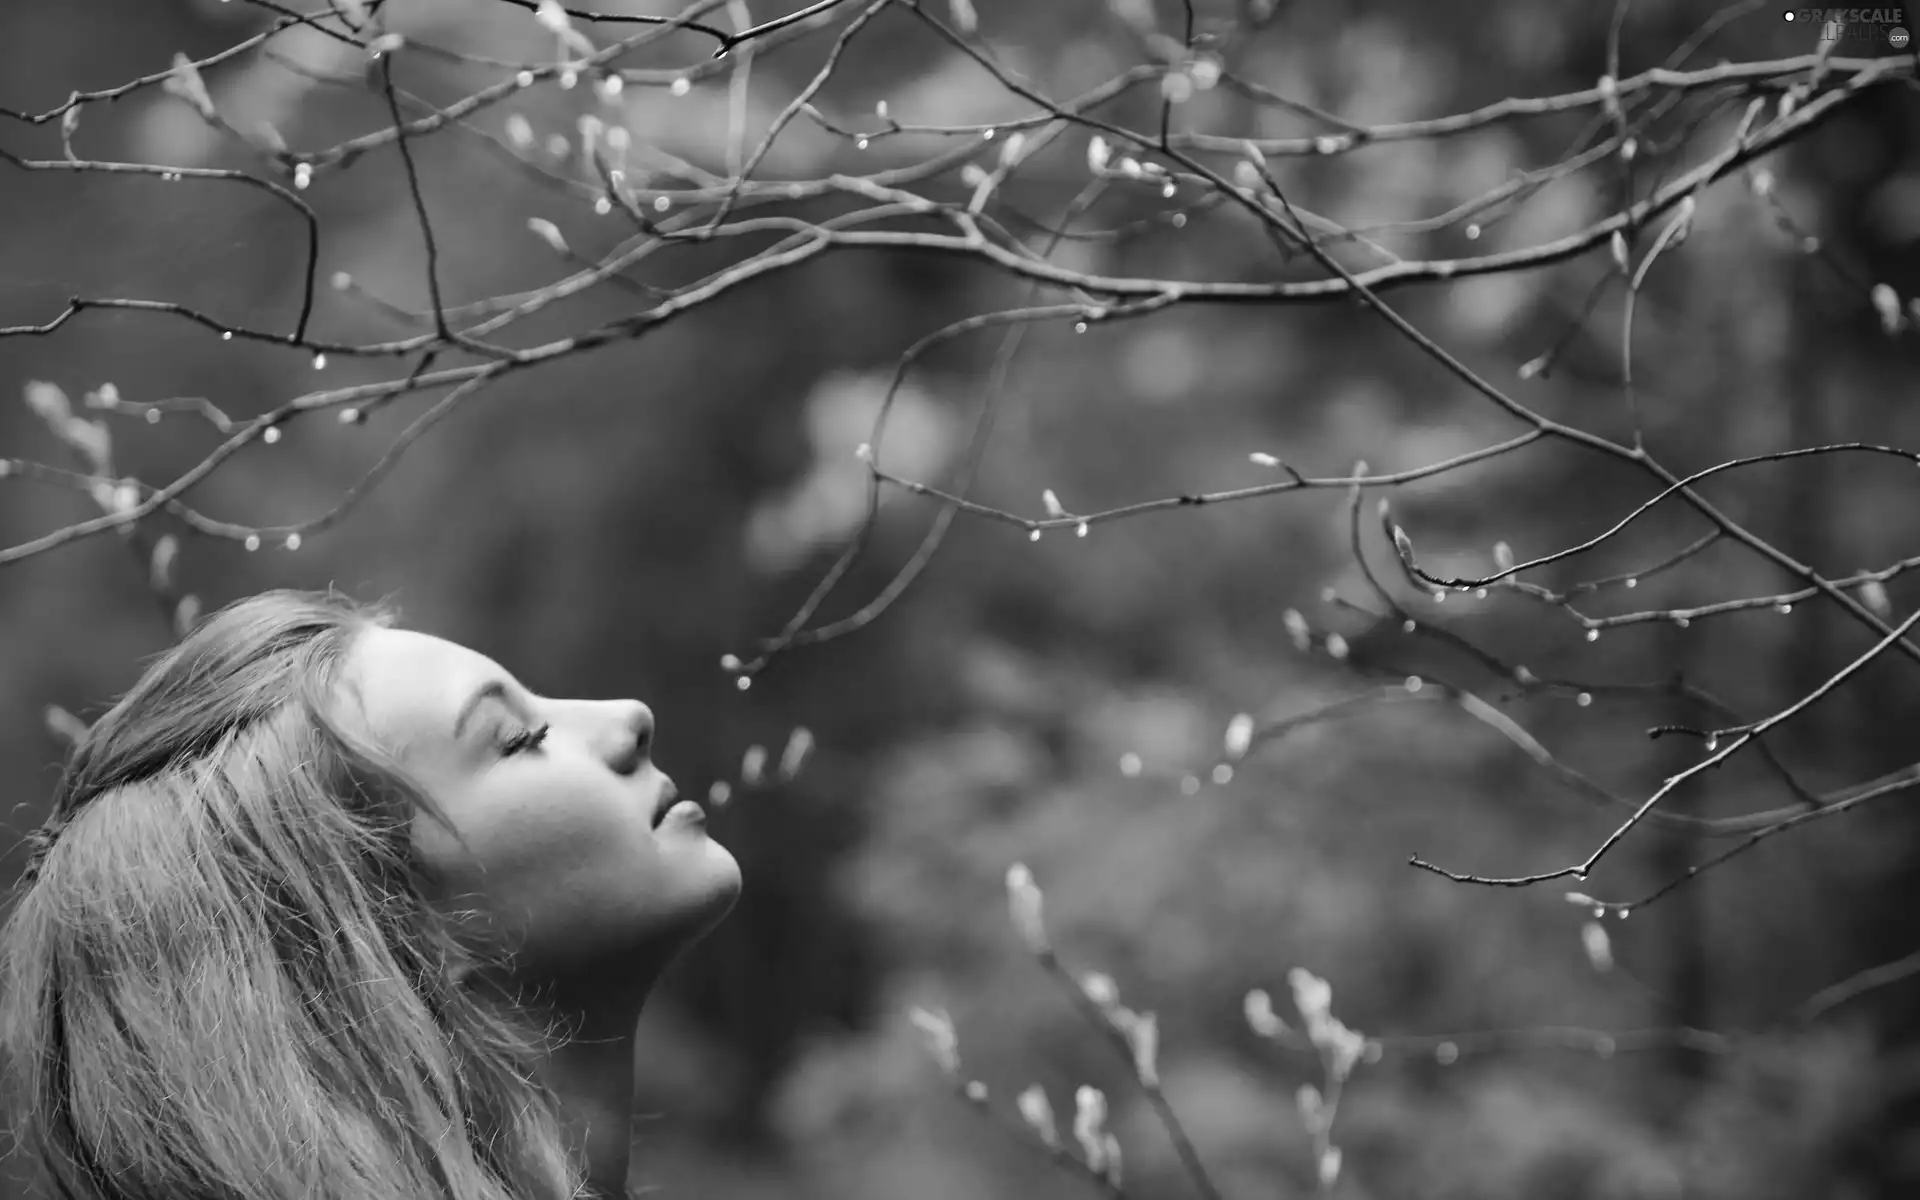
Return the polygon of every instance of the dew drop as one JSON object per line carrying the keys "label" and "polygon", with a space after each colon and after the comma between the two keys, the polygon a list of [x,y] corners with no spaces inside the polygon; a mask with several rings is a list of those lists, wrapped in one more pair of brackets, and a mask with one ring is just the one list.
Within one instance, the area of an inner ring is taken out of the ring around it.
{"label": "dew drop", "polygon": [[1582,691],[1576,696],[1576,702],[1578,706],[1584,708],[1590,706],[1593,698],[1590,693]]}
{"label": "dew drop", "polygon": [[1417,622],[1410,618],[1403,622],[1402,629],[1404,633],[1411,634],[1415,632],[1417,628]]}
{"label": "dew drop", "polygon": [[597,198],[594,204],[594,210],[597,215],[606,216],[612,211],[613,205],[611,200],[604,196]]}
{"label": "dew drop", "polygon": [[1188,773],[1181,781],[1181,792],[1188,796],[1197,795],[1200,789],[1200,779],[1196,776]]}
{"label": "dew drop", "polygon": [[1782,615],[1787,615],[1791,613],[1793,607],[1791,603],[1787,602],[1783,602],[1776,605],[1775,611]]}
{"label": "dew drop", "polygon": [[1173,199],[1177,194],[1177,185],[1170,181],[1163,185],[1161,194],[1164,199]]}
{"label": "dew drop", "polygon": [[297,532],[287,534],[285,541],[285,548],[289,551],[295,551],[299,550],[302,544],[302,536]]}
{"label": "dew drop", "polygon": [[316,353],[312,361],[312,368],[317,371],[325,369],[327,364],[326,354],[322,353]]}
{"label": "dew drop", "polygon": [[1445,1041],[1440,1043],[1435,1048],[1434,1053],[1435,1061],[1442,1065],[1451,1065],[1459,1059],[1459,1048],[1454,1042]]}
{"label": "dew drop", "polygon": [[866,137],[859,137],[855,144],[857,150],[866,151],[870,145],[870,139]]}
{"label": "dew drop", "polygon": [[1404,684],[1405,690],[1409,693],[1416,693],[1420,691],[1424,685],[1424,682],[1420,676],[1413,675],[1406,678]]}
{"label": "dew drop", "polygon": [[1176,228],[1185,228],[1188,219],[1186,213],[1174,213],[1170,219],[1172,225]]}
{"label": "dew drop", "polygon": [[243,543],[244,549],[249,552],[257,551],[261,544],[261,540],[258,535],[250,534],[245,539]]}
{"label": "dew drop", "polygon": [[1085,333],[1088,328],[1088,323],[1083,320],[1075,322],[1074,329],[1074,333]]}
{"label": "dew drop", "polygon": [[743,664],[739,657],[730,652],[721,656],[720,663],[722,670],[732,673],[739,672]]}
{"label": "dew drop", "polygon": [[1482,587],[1475,590],[1475,599],[1484,600],[1488,598],[1488,589]]}
{"label": "dew drop", "polygon": [[1628,589],[1633,589],[1637,587],[1638,583],[1637,578],[1629,578],[1624,581],[1624,586]]}
{"label": "dew drop", "polygon": [[276,444],[281,438],[282,434],[280,429],[276,426],[270,426],[264,432],[262,436],[265,443],[270,444]]}
{"label": "dew drop", "polygon": [[671,95],[678,97],[687,95],[691,88],[691,82],[687,77],[682,76],[675,79],[670,86]]}
{"label": "dew drop", "polygon": [[1224,786],[1230,783],[1234,774],[1234,768],[1229,764],[1222,763],[1215,766],[1212,771],[1212,782],[1219,786]]}
{"label": "dew drop", "polygon": [[1089,532],[1089,527],[1088,523],[1083,521],[1078,524],[1076,532],[1077,536],[1083,538],[1087,537]]}
{"label": "dew drop", "polygon": [[229,341],[233,340],[233,333],[230,331],[224,331],[221,335],[221,340],[225,341]]}
{"label": "dew drop", "polygon": [[750,676],[742,675],[736,678],[736,689],[743,692],[750,689],[752,685],[752,680]]}
{"label": "dew drop", "polygon": [[1600,634],[1598,629],[1589,629],[1585,634],[1586,639],[1589,643],[1598,642]]}
{"label": "dew drop", "polygon": [[535,81],[535,76],[530,70],[522,70],[517,73],[515,79],[516,85],[521,88],[531,87]]}
{"label": "dew drop", "polygon": [[1029,540],[1033,542],[1041,541],[1042,531],[1036,528],[1030,531]]}
{"label": "dew drop", "polygon": [[361,418],[361,412],[356,408],[345,408],[339,413],[338,420],[340,424],[347,425],[359,424]]}
{"label": "dew drop", "polygon": [[562,71],[558,77],[558,85],[563,90],[572,90],[578,82],[578,72],[570,68]]}
{"label": "dew drop", "polygon": [[1468,240],[1478,240],[1482,232],[1481,226],[1477,223],[1470,223],[1465,227],[1464,234]]}
{"label": "dew drop", "polygon": [[1678,628],[1684,629],[1690,627],[1690,621],[1687,617],[1681,616],[1676,616],[1673,621]]}
{"label": "dew drop", "polygon": [[160,410],[156,408],[150,408],[146,410],[145,417],[148,424],[158,424],[161,418]]}
{"label": "dew drop", "polygon": [[993,140],[997,135],[997,128],[989,127],[983,133],[983,139],[989,141]]}
{"label": "dew drop", "polygon": [[656,198],[653,203],[654,209],[658,212],[665,213],[671,208],[671,201],[669,197],[663,195]]}
{"label": "dew drop", "polygon": [[310,185],[312,174],[312,169],[310,164],[302,162],[296,165],[293,174],[293,182],[296,190],[304,190]]}

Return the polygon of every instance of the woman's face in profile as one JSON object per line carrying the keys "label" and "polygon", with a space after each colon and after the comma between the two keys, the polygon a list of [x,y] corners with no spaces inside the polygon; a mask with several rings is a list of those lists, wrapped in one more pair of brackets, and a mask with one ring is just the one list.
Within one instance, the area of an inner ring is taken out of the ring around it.
{"label": "woman's face in profile", "polygon": [[740,871],[730,852],[709,837],[698,805],[676,801],[675,785],[652,763],[653,714],[638,701],[555,700],[532,695],[489,657],[443,639],[412,631],[372,627],[359,636],[347,660],[346,680],[373,739],[396,757],[442,809],[452,831],[423,813],[414,823],[414,841],[427,873],[450,906],[480,908],[508,932],[522,964],[545,973],[563,974],[625,956],[668,956],[708,931],[729,911],[741,887]]}

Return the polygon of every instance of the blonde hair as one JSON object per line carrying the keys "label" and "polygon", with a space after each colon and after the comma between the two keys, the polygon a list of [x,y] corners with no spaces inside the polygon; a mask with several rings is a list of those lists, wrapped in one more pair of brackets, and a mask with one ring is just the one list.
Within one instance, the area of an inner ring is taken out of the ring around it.
{"label": "blonde hair", "polygon": [[359,631],[393,623],[392,610],[319,593],[272,591],[223,608],[155,662],[76,747],[0,938],[0,1049],[16,1081],[18,1134],[56,1195],[74,1200],[424,1200],[568,1200],[585,1194],[549,1094],[532,1074],[546,1035],[509,1006],[459,984],[478,954],[429,903],[409,845],[414,812],[439,813],[392,761],[338,720],[344,658]]}

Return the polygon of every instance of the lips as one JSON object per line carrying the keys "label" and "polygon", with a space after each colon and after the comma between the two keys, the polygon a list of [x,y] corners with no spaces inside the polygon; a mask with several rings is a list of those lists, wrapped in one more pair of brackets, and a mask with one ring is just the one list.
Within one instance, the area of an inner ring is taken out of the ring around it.
{"label": "lips", "polygon": [[668,779],[657,794],[650,821],[651,827],[656,830],[661,826],[667,814],[674,806],[679,799],[678,788]]}
{"label": "lips", "polygon": [[705,824],[707,820],[707,808],[697,801],[683,796],[669,779],[653,801],[653,829],[664,828],[670,819],[673,824]]}
{"label": "lips", "polygon": [[687,827],[695,828],[704,826],[706,822],[706,811],[696,800],[682,799],[667,809],[657,829],[663,830]]}

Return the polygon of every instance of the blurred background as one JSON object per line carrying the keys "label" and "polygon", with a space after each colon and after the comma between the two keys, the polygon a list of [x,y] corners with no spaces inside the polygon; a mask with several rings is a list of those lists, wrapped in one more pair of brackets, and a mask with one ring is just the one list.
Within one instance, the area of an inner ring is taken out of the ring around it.
{"label": "blurred background", "polygon": [[[1564,887],[1476,889],[1408,869],[1408,854],[1491,875],[1574,863],[1618,822],[1453,704],[1373,705],[1262,747],[1223,784],[1211,772],[1235,712],[1277,719],[1413,673],[1475,690],[1577,769],[1635,798],[1698,757],[1698,742],[1645,737],[1648,725],[1711,723],[1696,708],[1632,686],[1683,675],[1755,719],[1805,693],[1872,642],[1827,603],[1620,628],[1589,644],[1565,614],[1510,593],[1401,604],[1561,688],[1521,691],[1470,654],[1324,600],[1376,604],[1352,559],[1344,494],[1317,491],[1097,525],[1084,540],[963,517],[913,588],[862,633],[783,656],[744,693],[717,664],[778,630],[846,542],[864,508],[863,442],[897,356],[948,320],[1025,300],[1025,286],[964,260],[854,251],[762,278],[634,341],[506,379],[421,440],[349,518],[292,551],[186,538],[181,581],[210,608],[268,586],[326,587],[398,601],[409,625],[474,645],[550,696],[642,696],[660,715],[660,764],[695,795],[805,725],[819,749],[792,783],[744,791],[714,825],[748,880],[736,915],[686,962],[643,1019],[639,1174],[667,1197],[904,1200],[1095,1194],[970,1112],[928,1059],[907,1009],[941,1005],[955,1018],[966,1070],[1001,1104],[1038,1082],[1063,1112],[1083,1082],[1107,1089],[1135,1195],[1188,1195],[1169,1145],[1117,1060],[1023,952],[1006,919],[1006,868],[1031,865],[1064,959],[1114,976],[1124,1003],[1160,1014],[1164,1086],[1228,1197],[1312,1195],[1315,1162],[1293,1098],[1319,1066],[1248,1031],[1241,997],[1266,987],[1292,1022],[1285,973],[1302,965],[1331,981],[1335,1013],[1374,1037],[1550,1027],[1714,1029],[1732,1040],[1713,1054],[1657,1037],[1611,1054],[1494,1044],[1457,1056],[1389,1050],[1352,1080],[1339,1115],[1343,1197],[1809,1200],[1920,1195],[1920,989],[1907,980],[1798,1020],[1818,989],[1916,950],[1920,821],[1899,796],[1777,839],[1609,929],[1613,967],[1588,955]],[[1868,288],[1920,289],[1920,105],[1899,87],[1877,89],[1771,161],[1771,198],[1736,175],[1702,196],[1691,237],[1650,272],[1633,335],[1648,448],[1676,472],[1743,455],[1846,439],[1920,447],[1914,336],[1883,333]],[[1318,476],[1411,469],[1520,430],[1355,305],[1178,307],[1142,322],[1034,327],[1012,361],[977,497],[1034,516],[1048,487],[1073,511],[1272,481],[1256,450]],[[303,230],[283,205],[234,185],[9,170],[0,175],[0,326],[50,320],[73,294],[174,300],[251,328],[290,329],[302,288]],[[1588,87],[1606,70],[1609,5],[1533,0],[1234,5],[1208,0],[1202,24],[1267,16],[1216,46],[1236,74],[1361,124],[1409,120]],[[0,875],[15,876],[64,752],[45,707],[94,716],[172,636],[127,545],[107,535],[0,568]],[[80,395],[111,382],[130,403],[199,395],[244,419],[312,388],[389,378],[393,364],[255,346],[153,314],[91,312],[47,338],[0,340],[0,456],[64,463],[64,449],[17,396],[35,379]],[[1604,250],[1556,267],[1391,292],[1405,315],[1547,416],[1624,439],[1618,283],[1569,337],[1608,261]],[[1601,456],[1546,444],[1395,491],[1393,504],[1431,570],[1485,573],[1498,540],[1526,559],[1595,535],[1653,493],[1644,475]],[[0,105],[30,112],[216,51],[265,26],[261,9],[211,0],[70,0],[0,5]],[[622,231],[482,139],[457,129],[417,144],[450,303],[543,284],[567,269],[526,221],[550,219],[580,255],[604,253]],[[1428,218],[1560,159],[1592,114],[1583,111],[1275,165],[1295,200],[1355,228]],[[1705,489],[1722,509],[1830,577],[1895,562],[1920,548],[1915,472],[1895,459],[1846,455],[1746,468]],[[415,310],[426,303],[418,226],[391,146],[305,191],[323,222],[315,337],[375,341],[417,333],[359,290]],[[902,11],[874,20],[815,104],[846,128],[871,128],[878,100],[900,121],[978,124],[1030,111]],[[355,50],[293,34],[205,74],[222,113],[311,150],[388,123]],[[188,498],[210,516],[273,525],[325,512],[425,403],[407,398],[358,427],[311,419],[233,459]],[[474,118],[495,139],[523,118],[530,160],[577,179],[577,119],[588,111],[677,156],[724,171],[729,87],[721,74],[686,91],[535,88]],[[1118,192],[1083,223],[1134,234],[1066,243],[1057,261],[1104,274],[1259,281],[1291,270],[1248,221],[1214,211],[1183,222],[1152,188]],[[1890,656],[1770,739],[1809,787],[1840,788],[1913,761],[1920,671]],[[1069,97],[1140,61],[1136,38],[1105,1],[978,3],[981,37],[1046,94]],[[937,483],[953,479],[999,343],[992,331],[945,345],[910,375],[885,444],[888,470]],[[153,88],[85,109],[77,145],[90,158],[257,169],[260,156]],[[1461,225],[1377,237],[1410,259],[1478,254],[1562,237],[1618,205],[1617,163],[1558,180],[1469,238]],[[481,0],[394,0],[394,29],[507,62],[551,60],[553,43],[522,10]],[[1677,607],[1791,589],[1785,574],[1724,543],[1587,611]],[[766,159],[761,178],[809,178],[913,161],[931,141],[852,142],[800,121]],[[935,503],[889,490],[868,552],[821,615],[844,616],[892,580],[937,514]],[[1707,532],[1698,516],[1668,504],[1595,553],[1537,574],[1552,587],[1645,567]],[[1582,888],[1628,900],[1723,846],[1645,826]],[[1642,188],[1724,145],[1745,100],[1704,91],[1650,138]],[[218,442],[205,423],[113,421],[121,470],[170,479]],[[1182,105],[1177,123],[1236,136],[1318,135],[1327,127],[1220,86]],[[15,477],[0,481],[0,541],[11,546],[98,512],[85,494]],[[1810,52],[1778,6],[1740,5],[1685,65]],[[1663,64],[1718,9],[1680,0],[1629,9],[1621,73]],[[1675,799],[1676,810],[1720,816],[1790,803],[1781,781],[1747,754]],[[759,131],[823,62],[831,32],[757,60],[744,111]],[[1050,224],[1086,182],[1085,136],[1071,133],[1007,195]],[[604,288],[529,321],[516,346],[598,324],[645,302]],[[406,56],[402,84],[445,104],[500,73]],[[668,254],[646,282],[681,283],[751,249],[716,245]],[[1287,608],[1351,644],[1347,662],[1295,647]],[[0,121],[0,145],[58,158],[59,130]],[[712,43],[681,36],[633,56],[633,67],[700,62]],[[1383,578],[1399,578],[1368,511],[1367,549]],[[1148,93],[1112,110],[1142,128],[1158,114]],[[1920,603],[1920,586],[1887,584],[1896,616]],[[1516,369],[1560,343],[1552,370],[1524,380]],[[604,12],[668,12],[670,5],[601,0]]]}

